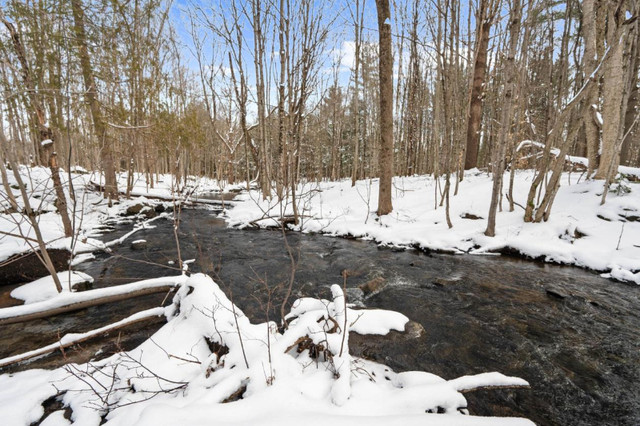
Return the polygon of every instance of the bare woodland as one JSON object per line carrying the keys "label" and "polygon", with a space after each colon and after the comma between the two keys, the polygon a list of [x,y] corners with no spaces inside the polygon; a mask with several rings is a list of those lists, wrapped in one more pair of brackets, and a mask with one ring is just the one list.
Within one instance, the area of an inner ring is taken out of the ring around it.
{"label": "bare woodland", "polygon": [[[448,205],[466,171],[477,167],[492,172],[494,183],[486,235],[495,235],[495,216],[505,193],[511,210],[515,209],[511,189],[516,168],[534,168],[537,172],[524,207],[524,220],[533,222],[548,220],[567,156],[587,157],[586,178],[603,180],[602,203],[620,165],[640,165],[639,84],[640,68],[638,2],[633,0],[537,0],[411,1],[365,0],[325,2],[306,0],[229,0],[218,3],[194,1],[181,7],[164,0],[8,0],[0,9],[1,171],[22,164],[49,166],[66,232],[72,233],[59,174],[75,165],[105,173],[100,187],[110,201],[130,194],[134,172],[141,172],[152,189],[158,173],[172,173],[184,180],[190,175],[206,175],[225,182],[255,182],[264,196],[292,202],[295,222],[298,218],[296,184],[307,181],[381,178],[379,216],[392,212],[391,179],[394,175],[432,174],[441,178],[440,205]],[[127,188],[117,187],[116,174],[128,174]],[[524,140],[529,150],[517,150]]]}

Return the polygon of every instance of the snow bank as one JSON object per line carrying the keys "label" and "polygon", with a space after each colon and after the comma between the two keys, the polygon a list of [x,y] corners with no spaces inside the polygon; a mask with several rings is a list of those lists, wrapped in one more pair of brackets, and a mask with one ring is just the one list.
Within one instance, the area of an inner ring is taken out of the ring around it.
{"label": "snow bank", "polygon": [[[90,173],[78,166],[73,166],[71,174],[61,170],[60,175],[67,198],[70,218],[75,227],[75,239],[64,237],[63,225],[54,205],[55,196],[48,168],[20,166],[19,172],[26,186],[29,201],[33,209],[39,213],[37,217],[47,247],[66,249],[76,254],[85,253],[106,248],[102,242],[91,237],[96,235],[94,229],[105,223],[108,219],[120,216],[130,206],[140,203],[140,199],[124,199],[110,207],[99,192],[95,191],[95,184],[104,184],[104,177],[99,173]],[[229,185],[211,179],[190,177],[186,182],[177,183],[171,175],[154,175],[154,188],[147,182],[145,174],[135,173],[133,177],[134,184],[131,192],[133,196],[147,196],[169,201],[197,199],[200,194],[240,189],[241,185]],[[16,254],[31,251],[34,245],[35,234],[25,216],[11,211],[7,196],[0,197],[0,230],[2,234],[0,240],[0,262]],[[19,207],[25,204],[12,171],[8,171],[8,182]],[[127,184],[127,173],[122,173],[118,175],[119,189],[124,190]],[[75,203],[71,201],[69,190],[69,178],[71,178],[75,192]],[[221,204],[217,201],[209,201],[213,204]],[[1,187],[0,192],[6,191]],[[197,200],[202,204],[202,199]]]}
{"label": "snow bank", "polygon": [[[515,212],[509,212],[507,199],[503,203],[503,211],[497,214],[495,238],[484,237],[492,184],[491,177],[476,171],[466,173],[457,196],[451,196],[450,213],[453,229],[447,227],[444,207],[436,207],[441,198],[434,199],[436,183],[431,176],[395,177],[393,183],[393,212],[379,219],[375,213],[378,200],[378,179],[358,181],[353,188],[349,180],[302,185],[297,192],[307,194],[299,200],[299,211],[304,212],[301,222],[295,229],[305,232],[319,232],[336,236],[351,236],[375,240],[380,244],[394,246],[417,246],[423,249],[459,253],[482,254],[500,251],[507,248],[529,257],[557,263],[570,264],[608,273],[610,277],[640,284],[640,183],[628,183],[631,192],[620,196],[610,191],[605,205],[600,207],[603,181],[579,181],[580,175],[564,173],[549,221],[542,223],[523,223],[523,208],[516,206]],[[238,205],[225,213],[229,226],[242,227],[257,225],[262,227],[277,226],[280,208],[276,201],[263,201],[256,190],[242,196]],[[532,171],[518,171],[514,186],[514,201],[524,206],[533,175]],[[630,174],[640,174],[640,169],[628,169],[623,172]],[[286,205],[285,214],[292,214],[292,206]]]}
{"label": "snow bank", "polygon": [[[43,301],[58,296],[53,277],[50,275],[16,288],[10,293],[11,297],[21,300],[26,304]],[[93,283],[93,277],[78,271],[65,271],[57,274],[59,280],[62,286],[63,293],[69,293],[74,285],[82,283]]]}
{"label": "snow bank", "polygon": [[[386,366],[351,357],[348,350],[348,332],[356,326],[378,333],[403,328],[407,318],[389,311],[376,311],[372,314],[347,309],[341,287],[332,286],[333,300],[302,299],[296,302],[289,318],[289,328],[280,333],[274,323],[252,324],[239,308],[232,303],[208,276],[197,274],[185,280],[175,297],[174,304],[163,310],[170,321],[139,347],[127,353],[117,354],[105,360],[84,365],[71,365],[52,371],[37,370],[0,376],[0,416],[7,425],[25,425],[42,416],[41,402],[60,391],[63,404],[72,409],[74,423],[85,425],[99,425],[104,418],[107,425],[207,424],[238,425],[403,425],[530,425],[529,420],[514,418],[488,418],[465,416],[467,404],[460,390],[475,386],[523,386],[526,381],[493,373],[447,381],[432,374],[417,372],[395,373]],[[46,419],[51,424],[65,424],[59,412]]]}

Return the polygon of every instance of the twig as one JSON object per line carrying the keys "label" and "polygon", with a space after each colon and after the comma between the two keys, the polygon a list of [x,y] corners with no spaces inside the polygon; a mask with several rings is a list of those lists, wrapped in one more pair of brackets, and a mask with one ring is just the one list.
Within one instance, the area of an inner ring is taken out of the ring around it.
{"label": "twig", "polygon": [[622,226],[621,230],[617,244],[616,249],[616,251],[620,249],[619,248],[620,244],[624,229],[625,225],[625,222],[622,222]]}

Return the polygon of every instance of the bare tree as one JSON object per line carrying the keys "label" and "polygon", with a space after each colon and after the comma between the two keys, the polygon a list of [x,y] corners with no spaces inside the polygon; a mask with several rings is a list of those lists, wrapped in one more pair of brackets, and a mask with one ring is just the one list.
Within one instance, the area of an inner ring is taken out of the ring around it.
{"label": "bare tree", "polygon": [[473,78],[469,101],[467,135],[465,163],[465,169],[469,169],[477,167],[480,136],[482,117],[482,106],[487,64],[487,57],[490,33],[498,8],[500,2],[495,0],[480,0],[477,8],[476,19],[477,24],[474,62],[473,71]]}
{"label": "bare tree", "polygon": [[55,204],[62,221],[65,236],[70,238],[73,234],[73,229],[69,215],[67,202],[59,171],[54,133],[48,124],[46,113],[36,86],[32,70],[27,59],[27,55],[20,35],[13,24],[7,20],[0,8],[0,20],[3,22],[9,33],[12,41],[14,50],[21,68],[22,81],[30,104],[30,112],[37,129],[39,143],[44,157],[48,158],[48,166],[50,171],[54,189],[56,196]]}
{"label": "bare tree", "polygon": [[[52,277],[57,291],[60,293],[63,289],[54,265],[48,253],[44,239],[41,231],[36,213],[29,202],[30,198],[27,192],[25,183],[24,183],[20,174],[19,167],[8,147],[8,142],[1,126],[0,127],[0,162],[2,162],[3,182],[6,182],[6,174],[4,162],[8,161],[21,193],[24,206],[24,213],[35,235],[35,241],[25,235],[23,239],[31,246],[33,251]],[[10,194],[13,201],[14,207],[18,207],[10,189],[6,192]],[[38,252],[33,244],[37,244]]]}
{"label": "bare tree", "polygon": [[389,214],[393,210],[391,196],[393,169],[393,81],[392,77],[393,71],[393,62],[391,32],[391,26],[390,5],[388,0],[376,0],[377,15],[378,21],[379,41],[380,115],[381,149],[380,158],[380,173],[379,196],[377,214],[381,216]]}
{"label": "bare tree", "polygon": [[[627,2],[610,1],[608,5],[607,28],[607,44],[612,51],[608,63],[604,66],[603,87],[604,97],[603,101],[602,152],[599,166],[594,178],[611,180],[611,174],[615,175],[618,169],[620,148],[624,134],[624,117],[629,96],[629,82],[633,47],[632,46],[637,28],[637,20],[633,23],[626,23]],[[621,38],[619,28],[626,27]]]}
{"label": "bare tree", "polygon": [[496,215],[502,187],[506,150],[511,134],[516,72],[515,59],[518,43],[520,29],[521,15],[521,7],[520,0],[515,0],[511,2],[511,7],[509,21],[509,43],[505,66],[505,88],[503,97],[504,101],[501,114],[501,125],[498,138],[497,146],[493,151],[492,168],[493,181],[492,192],[487,227],[484,234],[490,237],[495,237],[495,229]]}
{"label": "bare tree", "polygon": [[78,55],[80,60],[85,88],[85,96],[90,109],[93,125],[101,147],[101,160],[105,175],[104,195],[110,200],[116,200],[119,198],[113,153],[106,126],[98,100],[94,74],[87,42],[85,26],[85,19],[82,0],[71,0],[74,22],[74,26],[75,36],[78,47]]}
{"label": "bare tree", "polygon": [[360,62],[364,14],[364,8],[365,0],[355,0],[355,10],[352,15],[355,27],[354,54],[354,67],[353,71],[354,81],[353,106],[354,124],[354,147],[352,173],[352,186],[355,186],[357,180],[359,175],[360,139],[360,103],[359,105],[360,95],[359,87],[360,81]]}

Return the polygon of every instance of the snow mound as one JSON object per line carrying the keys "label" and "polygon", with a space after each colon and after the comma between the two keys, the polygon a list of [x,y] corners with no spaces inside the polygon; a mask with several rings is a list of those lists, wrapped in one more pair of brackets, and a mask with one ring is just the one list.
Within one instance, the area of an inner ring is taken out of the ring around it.
{"label": "snow mound", "polygon": [[[299,299],[287,317],[288,327],[282,332],[274,322],[253,324],[207,275],[197,274],[187,278],[174,297],[174,304],[164,309],[169,322],[135,350],[115,355],[105,360],[82,365],[71,365],[52,371],[32,371],[0,376],[0,417],[8,421],[7,425],[27,424],[42,416],[42,401],[60,392],[62,402],[71,409],[74,423],[86,425],[99,425],[103,420],[109,425],[207,424],[298,425],[352,425],[499,424],[530,425],[529,420],[514,418],[487,418],[467,416],[467,402],[462,393],[476,387],[528,386],[526,381],[496,373],[468,376],[449,381],[428,373],[418,372],[395,373],[386,366],[349,356],[348,331],[379,333],[403,329],[407,319],[403,315],[387,311],[360,311],[348,309],[341,286],[332,286],[332,300]],[[59,413],[46,420],[53,424],[65,424]]]}
{"label": "snow mound", "polygon": [[[10,294],[12,298],[22,300],[27,304],[44,301],[55,297],[59,294],[56,289],[54,282],[53,277],[50,275],[23,285],[14,289]],[[93,278],[87,274],[77,271],[65,271],[57,274],[59,280],[62,286],[62,292],[67,293],[72,291],[74,285],[84,283],[93,283]]]}

